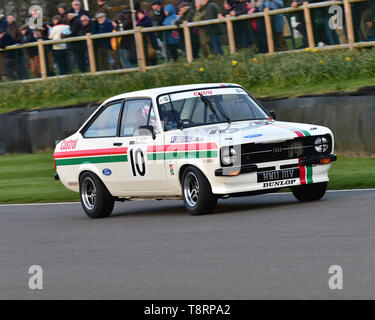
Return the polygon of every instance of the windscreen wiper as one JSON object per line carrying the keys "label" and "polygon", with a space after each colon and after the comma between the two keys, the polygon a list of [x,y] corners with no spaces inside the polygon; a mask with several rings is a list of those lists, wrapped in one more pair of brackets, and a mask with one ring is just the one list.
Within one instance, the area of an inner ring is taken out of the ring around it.
{"label": "windscreen wiper", "polygon": [[215,115],[217,115],[217,111],[215,110],[219,110],[221,114],[225,117],[228,123],[230,124],[231,122],[230,118],[222,111],[214,106],[205,96],[200,93],[198,93],[201,99],[211,110]]}
{"label": "windscreen wiper", "polygon": [[172,113],[177,125],[179,129],[183,130],[183,125],[181,119],[179,121],[176,116],[176,111],[173,104],[172,100],[169,94],[168,93],[169,100],[170,98],[170,103],[172,111],[173,111]]}

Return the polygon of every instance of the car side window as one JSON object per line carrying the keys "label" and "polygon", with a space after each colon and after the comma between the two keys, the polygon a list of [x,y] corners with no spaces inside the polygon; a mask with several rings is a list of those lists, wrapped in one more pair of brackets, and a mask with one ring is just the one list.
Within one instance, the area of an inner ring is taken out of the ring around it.
{"label": "car side window", "polygon": [[118,101],[105,107],[105,108],[86,130],[83,137],[90,138],[110,137],[114,137],[117,135],[117,131],[120,111],[122,105],[122,101]]}
{"label": "car side window", "polygon": [[157,132],[157,125],[155,115],[153,108],[151,104],[151,99],[139,99],[137,100],[130,100],[125,102],[121,123],[120,136],[123,137],[130,137],[139,135],[139,126],[153,125],[155,132]]}

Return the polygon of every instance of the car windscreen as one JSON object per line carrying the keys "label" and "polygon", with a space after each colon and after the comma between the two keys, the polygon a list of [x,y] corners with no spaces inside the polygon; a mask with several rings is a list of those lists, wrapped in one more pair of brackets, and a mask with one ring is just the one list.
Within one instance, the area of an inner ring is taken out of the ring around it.
{"label": "car windscreen", "polygon": [[195,90],[163,95],[158,98],[158,103],[160,119],[165,131],[171,130],[181,127],[191,127],[233,121],[268,119],[268,116],[258,104],[242,88],[234,87],[228,87],[224,88]]}

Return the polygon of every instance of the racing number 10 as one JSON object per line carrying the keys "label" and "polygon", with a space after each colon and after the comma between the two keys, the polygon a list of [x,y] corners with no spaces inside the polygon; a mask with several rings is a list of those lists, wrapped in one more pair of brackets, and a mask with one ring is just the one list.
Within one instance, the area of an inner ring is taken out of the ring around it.
{"label": "racing number 10", "polygon": [[[141,149],[137,149],[134,153],[134,151],[132,148],[130,151],[130,155],[131,165],[134,178],[136,175],[137,177],[137,171],[140,176],[144,176],[146,172],[146,169],[144,155],[143,151]],[[142,163],[139,163],[139,159],[140,161]]]}

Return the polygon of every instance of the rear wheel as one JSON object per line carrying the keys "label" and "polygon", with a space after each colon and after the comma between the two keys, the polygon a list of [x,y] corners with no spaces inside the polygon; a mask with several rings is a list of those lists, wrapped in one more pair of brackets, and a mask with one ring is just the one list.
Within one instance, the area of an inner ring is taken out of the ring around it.
{"label": "rear wheel", "polygon": [[80,197],[82,206],[85,212],[89,217],[94,219],[99,218],[103,218],[107,217],[112,213],[114,206],[114,200],[113,198],[103,183],[95,174],[89,172],[85,172],[80,179]]}
{"label": "rear wheel", "polygon": [[188,167],[184,172],[182,178],[182,186],[183,200],[186,208],[190,214],[195,215],[199,215],[211,213],[216,210],[217,202],[217,197],[212,194],[212,190],[209,182],[202,172],[194,167]]}
{"label": "rear wheel", "polygon": [[327,182],[323,182],[323,183],[310,184],[306,185],[302,185],[295,187],[292,188],[293,195],[300,201],[313,201],[321,199],[325,194],[327,189],[328,184]]}

